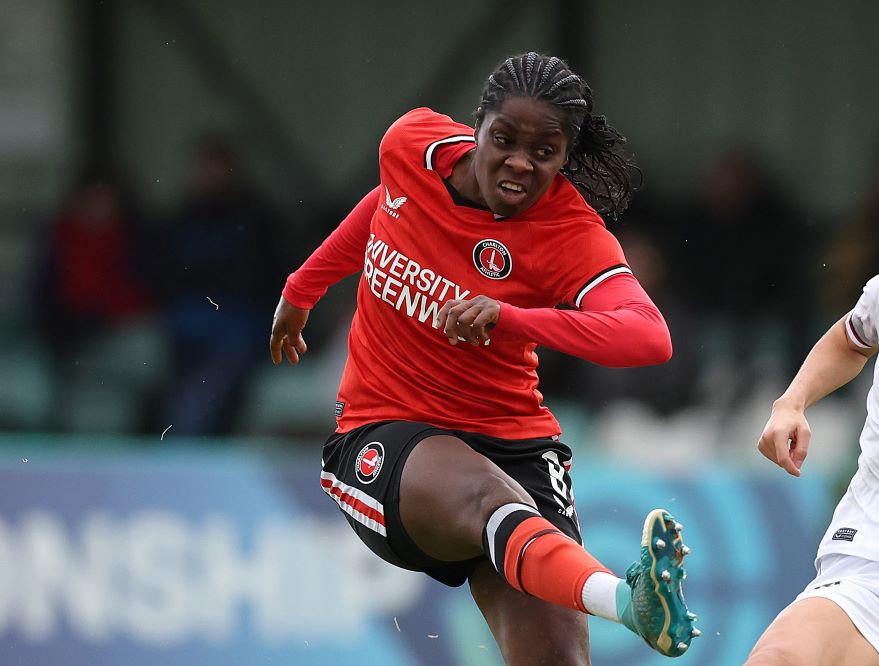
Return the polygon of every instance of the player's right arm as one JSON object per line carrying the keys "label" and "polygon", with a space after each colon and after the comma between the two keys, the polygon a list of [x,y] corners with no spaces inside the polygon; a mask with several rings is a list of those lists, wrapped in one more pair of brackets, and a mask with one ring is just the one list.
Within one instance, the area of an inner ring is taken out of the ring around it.
{"label": "player's right arm", "polygon": [[794,476],[800,476],[800,469],[807,455],[811,432],[804,413],[807,408],[838,388],[846,384],[859,374],[869,358],[877,352],[877,343],[875,323],[876,295],[873,290],[879,288],[873,279],[865,289],[864,295],[854,310],[834,324],[815,345],[786,391],[774,402],[771,416],[758,442],[758,451]]}
{"label": "player's right arm", "polygon": [[270,351],[273,362],[277,365],[282,361],[282,353],[292,365],[298,364],[300,354],[306,353],[307,347],[302,334],[311,309],[334,283],[362,269],[365,249],[369,238],[371,220],[380,200],[380,185],[366,195],[352,210],[333,232],[287,280],[274,314],[270,340]]}

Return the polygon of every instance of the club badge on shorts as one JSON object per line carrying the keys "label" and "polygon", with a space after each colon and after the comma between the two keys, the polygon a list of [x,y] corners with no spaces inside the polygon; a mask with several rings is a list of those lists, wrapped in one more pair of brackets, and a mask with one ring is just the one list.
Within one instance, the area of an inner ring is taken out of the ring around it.
{"label": "club badge on shorts", "polygon": [[355,463],[355,472],[359,481],[364,484],[370,484],[376,479],[381,469],[385,454],[383,446],[380,442],[376,441],[364,446],[357,455]]}
{"label": "club badge on shorts", "polygon": [[509,251],[506,246],[494,239],[485,239],[480,241],[474,246],[472,255],[475,267],[485,276],[491,279],[498,280],[506,278],[512,270],[512,259]]}

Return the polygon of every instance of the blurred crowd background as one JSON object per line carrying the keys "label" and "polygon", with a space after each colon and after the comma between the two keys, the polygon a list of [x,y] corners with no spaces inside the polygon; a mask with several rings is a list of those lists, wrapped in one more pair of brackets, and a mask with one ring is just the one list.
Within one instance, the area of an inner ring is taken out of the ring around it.
{"label": "blurred crowd background", "polygon": [[9,431],[153,434],[230,435],[319,435],[328,431],[356,282],[346,281],[320,304],[306,332],[312,349],[299,369],[271,368],[266,344],[273,308],[284,280],[377,179],[376,150],[386,125],[413,106],[425,104],[469,123],[485,75],[506,55],[531,49],[562,55],[592,83],[599,110],[627,136],[644,172],[644,186],[623,219],[608,224],[621,240],[636,274],[667,316],[675,344],[675,360],[660,368],[611,372],[543,351],[543,392],[576,433],[623,403],[663,423],[704,407],[722,421],[758,393],[762,398],[783,387],[818,334],[853,304],[863,283],[879,266],[879,137],[872,72],[879,59],[872,32],[879,8],[868,2],[844,2],[830,11],[820,2],[667,3],[591,1],[448,3],[440,13],[432,5],[261,2],[247,9],[235,2],[3,0],[0,29],[0,227],[2,308],[0,312],[0,428]]}
{"label": "blurred crowd background", "polygon": [[[345,279],[319,303],[304,332],[310,348],[298,368],[272,366],[267,349],[272,315],[285,279],[377,182],[377,146],[388,124],[413,107],[426,105],[469,123],[487,74],[506,56],[534,49],[563,57],[592,84],[598,110],[626,136],[643,172],[643,186],[622,218],[607,225],[620,238],[632,269],[667,317],[676,350],[672,362],[658,367],[613,371],[540,349],[542,390],[575,453],[579,505],[590,547],[618,567],[645,511],[663,501],[690,526],[691,544],[711,554],[694,562],[688,597],[707,619],[699,663],[737,665],[766,623],[807,582],[815,544],[855,463],[869,373],[810,411],[814,437],[805,477],[794,482],[756,455],[755,444],[770,408],[820,334],[853,306],[865,281],[879,271],[879,97],[878,4],[867,0],[747,0],[732,2],[573,0],[448,0],[443,3],[186,0],[0,0],[0,604],[0,656],[30,663],[257,663],[256,654],[290,663],[343,663],[377,663],[486,664],[492,642],[466,596],[380,566],[355,540],[315,482],[319,446],[334,426],[333,410],[358,278]],[[743,581],[713,575],[741,545],[722,529],[733,509],[762,548]],[[646,664],[644,650],[595,622],[596,653],[619,664]],[[249,634],[238,608],[252,606],[259,637]],[[308,656],[321,640],[324,662]]]}

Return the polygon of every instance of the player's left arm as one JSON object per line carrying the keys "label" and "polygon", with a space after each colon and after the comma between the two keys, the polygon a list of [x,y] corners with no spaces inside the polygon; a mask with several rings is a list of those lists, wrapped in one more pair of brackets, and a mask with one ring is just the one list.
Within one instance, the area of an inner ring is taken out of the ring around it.
{"label": "player's left arm", "polygon": [[581,300],[579,310],[562,310],[551,308],[524,309],[503,303],[498,324],[501,333],[508,330],[542,345],[606,367],[635,367],[664,363],[672,357],[672,343],[667,325],[662,315],[635,277],[630,273],[621,273],[610,278],[591,289]]}
{"label": "player's left arm", "polygon": [[583,214],[555,241],[564,242],[567,251],[562,255],[563,262],[546,275],[550,279],[545,287],[558,302],[574,306],[577,310],[561,310],[553,308],[521,308],[481,296],[470,301],[446,303],[440,312],[439,324],[453,345],[461,338],[475,344],[491,335],[529,341],[607,367],[633,367],[665,363],[672,356],[672,345],[667,325],[660,312],[630,270],[619,242],[606,228],[595,212],[590,209],[577,214]]}
{"label": "player's left arm", "polygon": [[579,310],[560,310],[553,308],[521,308],[483,296],[465,301],[448,301],[439,312],[438,323],[453,345],[461,339],[474,344],[489,338],[492,333],[527,340],[607,367],[631,367],[662,363],[671,358],[672,350],[670,335],[664,318],[633,275],[628,272],[613,276],[594,287],[582,299]]}

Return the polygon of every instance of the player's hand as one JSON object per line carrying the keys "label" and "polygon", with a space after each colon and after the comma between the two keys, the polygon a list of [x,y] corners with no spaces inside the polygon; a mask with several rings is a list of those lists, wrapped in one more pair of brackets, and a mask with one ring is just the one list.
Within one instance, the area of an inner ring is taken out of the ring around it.
{"label": "player's hand", "polygon": [[438,312],[434,327],[442,330],[449,340],[450,344],[455,345],[460,341],[465,341],[475,345],[490,339],[490,331],[498,321],[500,313],[500,303],[486,296],[480,295],[468,300],[448,300]]}
{"label": "player's hand", "polygon": [[811,434],[810,428],[802,409],[791,406],[780,400],[774,404],[771,416],[764,429],[758,443],[758,449],[764,456],[784,469],[790,474],[797,477],[801,475],[801,467],[806,458]]}
{"label": "player's hand", "polygon": [[281,297],[274,314],[270,340],[270,351],[273,363],[276,365],[282,362],[282,351],[290,363],[294,365],[298,363],[301,355],[307,351],[307,346],[302,336],[302,332],[309,316],[310,310],[300,308],[291,304]]}

